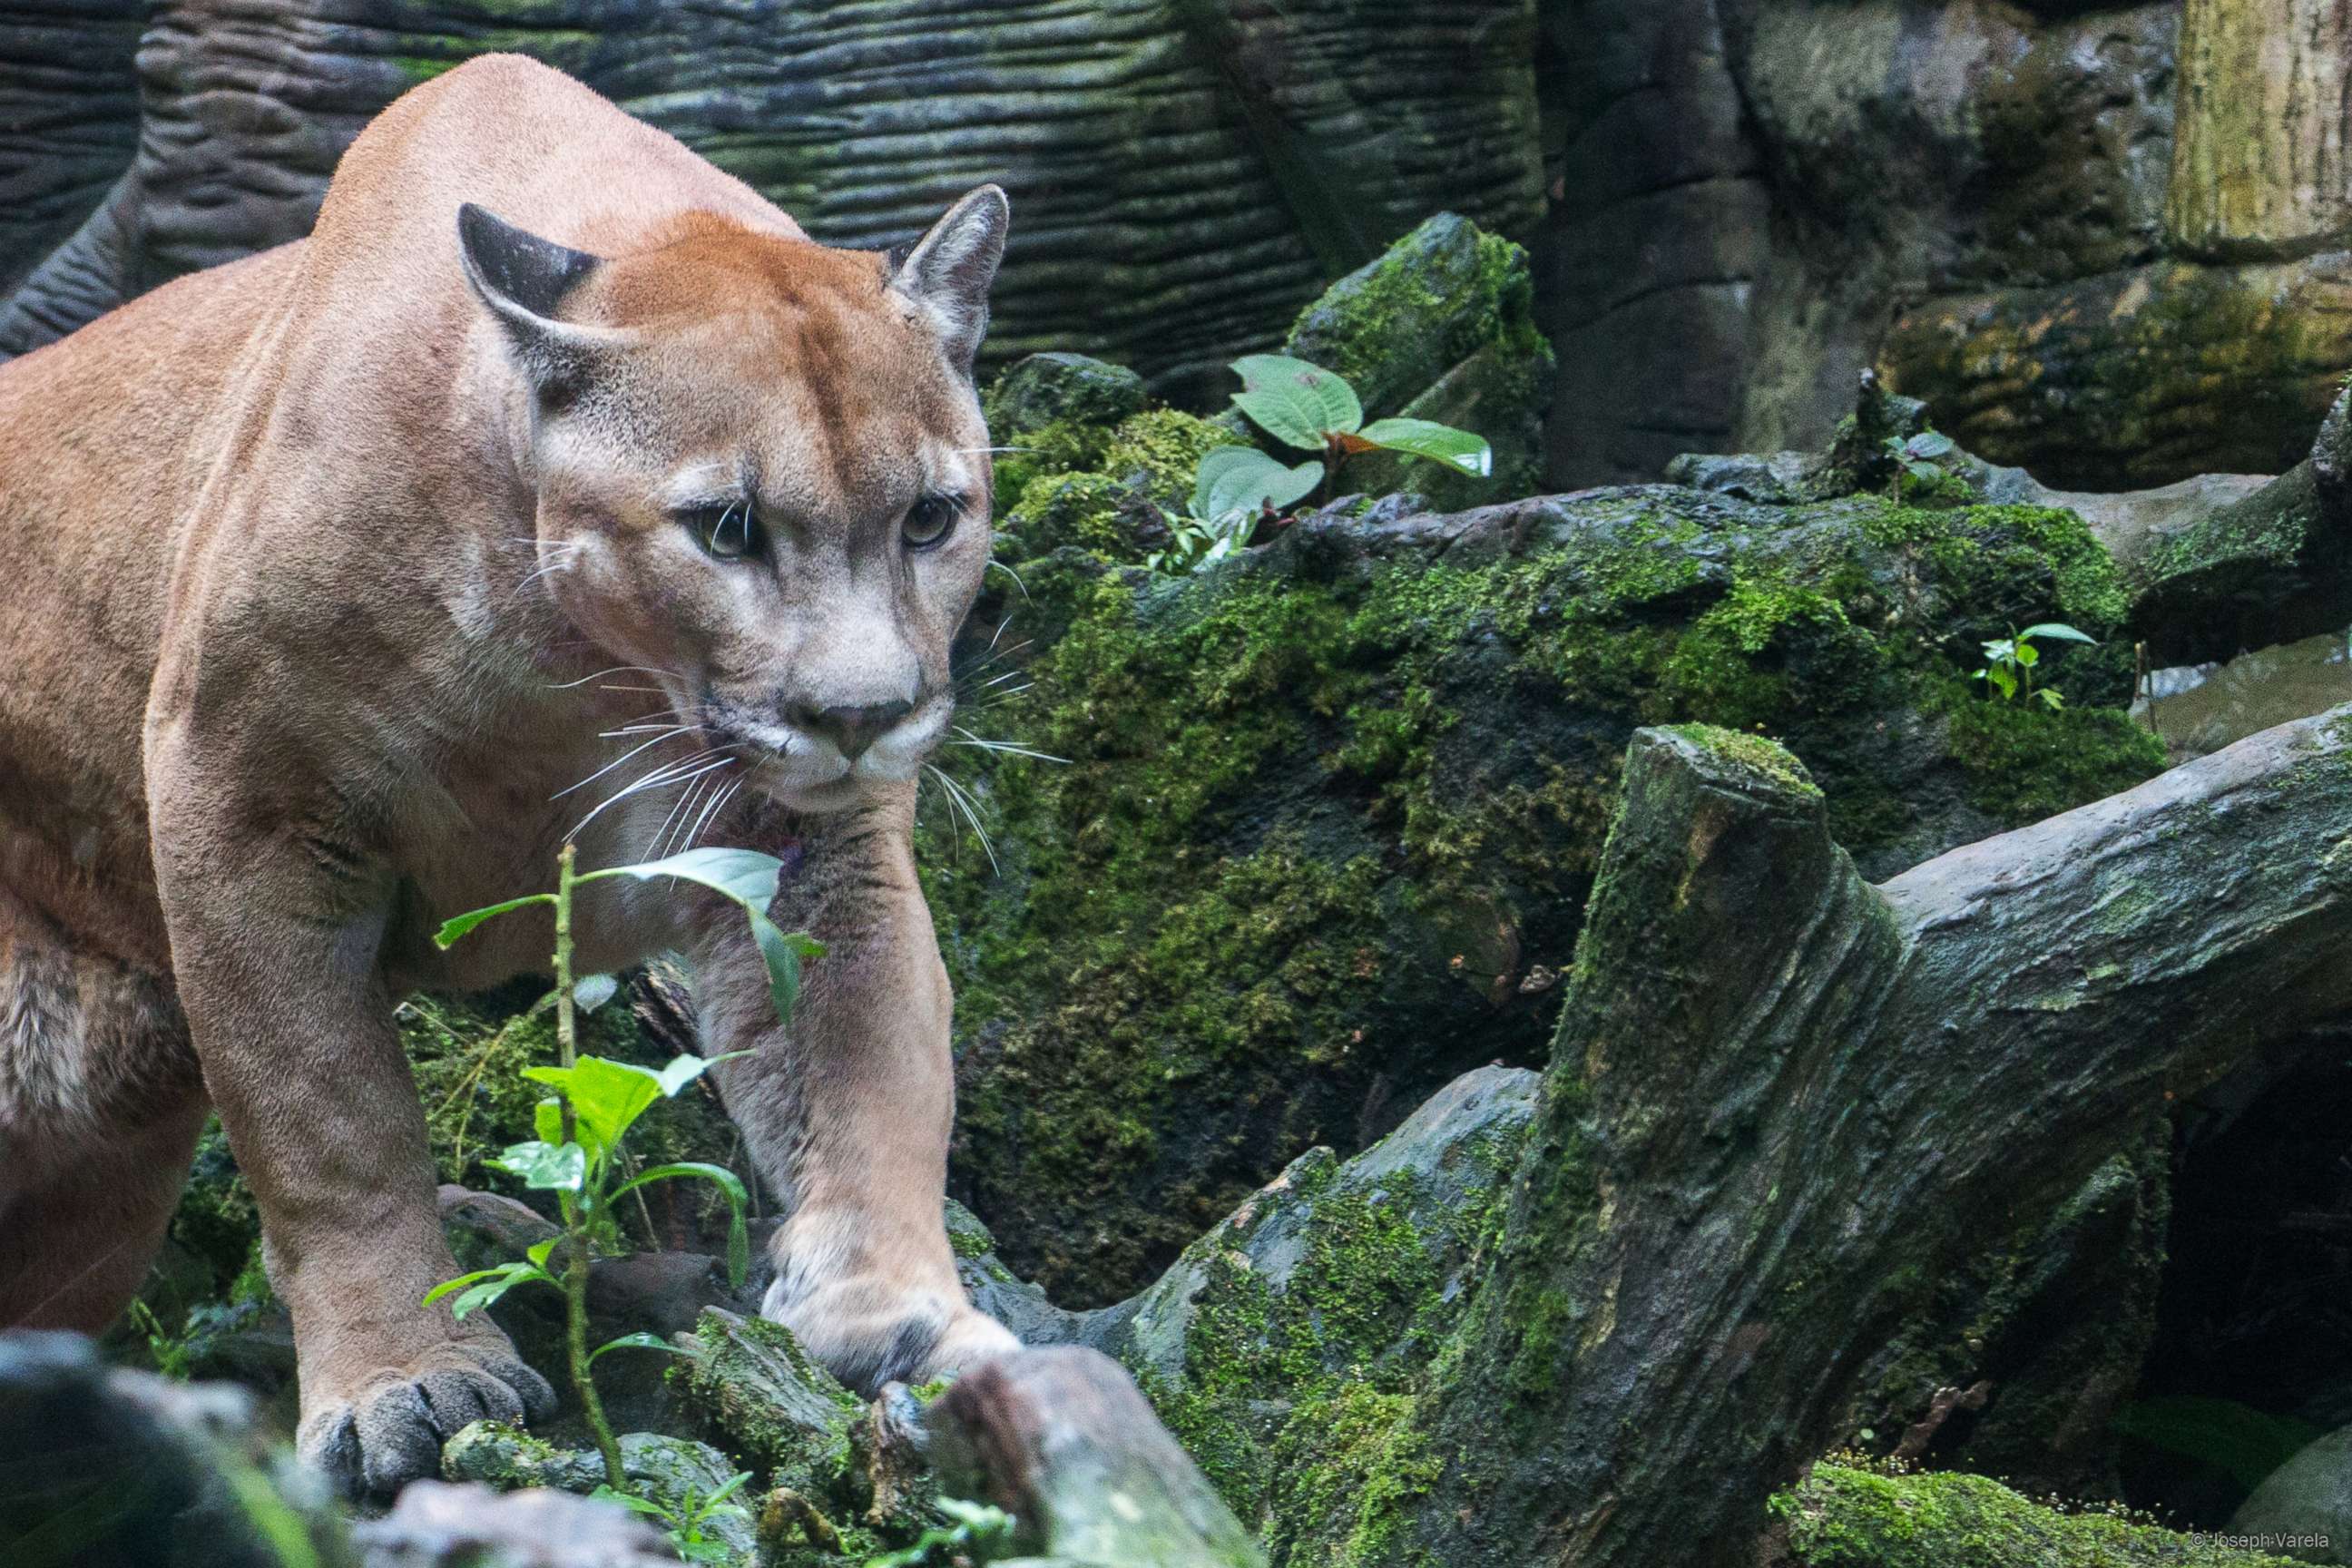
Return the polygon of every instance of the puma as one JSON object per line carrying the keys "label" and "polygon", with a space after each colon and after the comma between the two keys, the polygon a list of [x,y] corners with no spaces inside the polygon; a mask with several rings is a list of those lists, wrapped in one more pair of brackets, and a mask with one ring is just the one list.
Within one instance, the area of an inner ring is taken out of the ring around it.
{"label": "puma", "polygon": [[595,884],[578,912],[583,973],[676,950],[691,963],[706,1051],[749,1052],[714,1076],[785,1219],[765,1310],[854,1387],[934,1375],[1013,1346],[961,1292],[940,1212],[951,1106],[948,984],[910,858],[916,772],[950,721],[949,642],[974,600],[990,552],[991,469],[971,373],[1009,215],[1000,190],[975,190],[904,255],[823,248],[753,191],[549,68],[489,56],[413,89],[368,127],[344,156],[309,239],[173,282],[0,371],[0,1324],[100,1329],[133,1294],[164,1229],[209,1106],[258,1200],[268,1273],[296,1328],[303,1453],[351,1488],[379,1493],[436,1469],[440,1441],[473,1418],[541,1416],[552,1395],[488,1321],[419,1303],[454,1268],[438,1226],[424,1117],[390,1013],[407,989],[480,987],[545,968],[551,927],[510,918],[440,953],[428,936],[446,915],[545,888],[567,836],[591,868],[691,838],[793,856],[775,917],[824,942],[785,1031],[739,914],[673,889]]}

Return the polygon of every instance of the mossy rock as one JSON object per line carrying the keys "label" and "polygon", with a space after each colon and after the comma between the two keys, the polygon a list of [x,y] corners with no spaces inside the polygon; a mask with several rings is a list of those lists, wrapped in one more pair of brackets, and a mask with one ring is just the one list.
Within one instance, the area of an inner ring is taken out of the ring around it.
{"label": "mossy rock", "polygon": [[[1354,1562],[1400,1518],[1401,1495],[1381,1486],[1407,1456],[1376,1432],[1399,1429],[1410,1387],[1451,1324],[1536,1102],[1536,1073],[1486,1067],[1448,1084],[1380,1144],[1343,1164],[1327,1148],[1310,1151],[1197,1241],[1149,1291],[1092,1317],[1078,1337],[1119,1358],[1239,1518],[1267,1528],[1276,1562]],[[1307,1543],[1352,1551],[1327,1557]]]}
{"label": "mossy rock", "polygon": [[1338,372],[1355,388],[1370,419],[1395,416],[1428,419],[1472,430],[1486,438],[1495,451],[1495,472],[1486,480],[1464,476],[1437,464],[1370,454],[1349,460],[1342,488],[1378,494],[1406,489],[1420,490],[1441,507],[1464,507],[1518,496],[1538,488],[1542,475],[1541,421],[1549,405],[1554,361],[1549,343],[1535,323],[1533,278],[1524,249],[1450,212],[1432,217],[1365,266],[1338,281],[1299,315],[1284,351]]}
{"label": "mossy rock", "polygon": [[991,838],[992,860],[938,804],[924,818],[923,873],[959,998],[958,1194],[993,1226],[1008,1263],[1075,1306],[1138,1289],[1232,1205],[1309,1145],[1361,1148],[1441,1083],[1478,1062],[1538,1060],[1611,811],[1623,748],[1638,724],[1699,721],[1784,741],[1824,791],[1836,833],[1873,876],[2131,784],[2163,767],[2161,746],[2123,716],[2133,672],[2122,644],[2052,652],[2041,673],[2069,699],[2065,711],[1990,710],[1971,671],[1987,639],[2044,618],[2111,633],[2125,602],[2105,552],[2073,513],[2027,507],[1904,508],[1874,497],[1775,508],[1664,486],[1586,493],[1446,518],[1308,519],[1268,548],[1189,579],[1152,577],[1071,548],[1024,564],[1021,593],[979,617],[981,646],[1008,611],[1023,636],[1027,689],[974,710],[966,722],[1066,762],[962,751],[956,764]]}
{"label": "mossy rock", "polygon": [[[586,1496],[606,1482],[605,1472],[596,1452],[555,1447],[518,1427],[491,1421],[477,1421],[461,1429],[443,1447],[443,1476],[452,1482],[478,1482],[501,1491],[546,1487]],[[707,1444],[651,1432],[627,1432],[617,1437],[624,1474],[633,1494],[677,1510],[717,1492],[737,1471],[727,1457]],[[716,1550],[698,1560],[745,1568],[754,1561],[756,1546],[751,1515],[739,1506],[705,1516],[698,1526],[703,1538]]]}
{"label": "mossy rock", "polygon": [[866,1405],[807,1356],[787,1328],[765,1320],[714,1310],[705,1314],[696,1331],[697,1350],[681,1372],[688,1403],[736,1455],[770,1475],[772,1485],[787,1486],[814,1500],[826,1496],[849,1466],[849,1430]]}
{"label": "mossy rock", "polygon": [[2176,1532],[2110,1508],[2068,1512],[2032,1501],[1990,1478],[1958,1473],[1894,1475],[1823,1462],[1801,1485],[1772,1499],[1771,1512],[1786,1530],[1785,1562],[1792,1568],[2144,1568],[2192,1563],[2203,1568],[2294,1568],[2290,1560]]}
{"label": "mossy rock", "polygon": [[1027,356],[1007,368],[986,393],[983,414],[998,439],[1014,438],[1060,421],[1108,427],[1142,410],[1147,400],[1143,377],[1130,369],[1078,353],[1044,353]]}

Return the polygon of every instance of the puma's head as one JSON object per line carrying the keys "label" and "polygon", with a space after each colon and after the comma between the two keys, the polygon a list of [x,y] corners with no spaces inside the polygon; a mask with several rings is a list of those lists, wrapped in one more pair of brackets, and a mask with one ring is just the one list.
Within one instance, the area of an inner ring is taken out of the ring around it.
{"label": "puma's head", "polygon": [[909,251],[887,255],[829,248],[702,214],[682,219],[653,247],[606,260],[535,237],[470,205],[458,214],[465,272],[498,324],[499,353],[530,393],[528,479],[536,488],[539,562],[561,613],[614,663],[652,670],[683,719],[751,766],[752,779],[789,808],[824,812],[853,804],[879,784],[908,779],[946,730],[951,709],[948,647],[978,591],[990,550],[991,464],[971,375],[1009,218],[1005,195],[991,185],[965,196]]}

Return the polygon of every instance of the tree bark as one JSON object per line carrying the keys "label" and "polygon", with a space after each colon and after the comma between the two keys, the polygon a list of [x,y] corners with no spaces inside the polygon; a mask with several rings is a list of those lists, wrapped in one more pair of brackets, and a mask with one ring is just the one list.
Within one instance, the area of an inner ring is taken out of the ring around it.
{"label": "tree bark", "polygon": [[2180,23],[2179,108],[2166,216],[2169,235],[2183,249],[2223,259],[2273,258],[2314,252],[2344,236],[2352,223],[2352,149],[2347,149],[2347,90],[2352,90],[2352,0],[2187,0]]}
{"label": "tree bark", "polygon": [[1077,1564],[1118,1564],[1125,1568],[1264,1568],[1264,1553],[1157,1418],[1125,1371],[1100,1352],[1072,1346],[1025,1351],[984,1364],[961,1377],[929,1413],[934,1463],[950,1495],[990,1500],[1015,1517],[1018,1546],[1040,1557]]}
{"label": "tree bark", "polygon": [[2252,1065],[2352,1005],[2352,707],[2266,732],[2123,795],[1947,855],[1874,888],[1829,838],[1821,795],[1786,752],[1756,739],[1699,729],[1641,731],[1629,752],[1622,804],[1591,904],[1538,1115],[1489,1272],[1418,1418],[1447,1465],[1391,1560],[1604,1564],[1733,1563],[1751,1553],[1768,1495],[1834,1439],[1862,1365],[1966,1257],[2074,1193],[2095,1168],[2142,1136],[2152,1110]]}

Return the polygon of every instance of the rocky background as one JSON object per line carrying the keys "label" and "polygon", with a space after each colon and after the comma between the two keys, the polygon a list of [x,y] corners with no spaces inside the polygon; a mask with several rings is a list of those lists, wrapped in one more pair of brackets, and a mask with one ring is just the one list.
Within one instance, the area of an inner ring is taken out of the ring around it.
{"label": "rocky background", "polygon": [[[1051,759],[965,748],[925,803],[924,875],[959,999],[951,1228],[974,1292],[1034,1346],[1087,1346],[1118,1364],[1190,1456],[1153,1461],[1181,1530],[1106,1546],[1098,1483],[1032,1486],[1022,1553],[1067,1563],[1776,1562],[1822,1568],[2182,1562],[2190,1528],[2351,1532],[2352,1316],[2340,1008],[2070,1134],[2053,1154],[2011,1126],[2020,1186],[1927,1205],[1902,1258],[1861,1264],[1818,1234],[1819,1270],[1859,1269],[1824,1303],[1778,1251],[1752,1261],[1788,1300],[1727,1334],[1685,1450],[1652,1490],[1736,1533],[1647,1559],[1604,1539],[1614,1502],[1566,1521],[1542,1512],[1647,1406],[1596,1422],[1561,1393],[1642,1303],[1577,1284],[1575,1264],[1660,1194],[1696,1238],[1710,1181],[1763,1141],[1735,1081],[1684,1166],[1579,1184],[1675,1121],[1671,1021],[1624,1003],[1657,1058],[1655,1103],[1614,1106],[1586,1036],[1599,999],[1645,994],[1580,946],[1673,767],[1820,825],[1822,862],[1886,889],[1936,857],[2158,782],[2189,793],[2195,758],[2352,698],[2352,471],[2345,17],[2318,0],[1925,5],[1889,0],[1184,0],[665,4],[565,0],[0,0],[0,352],[25,353],[168,277],[301,236],[347,141],[400,89],[478,52],[517,48],[560,65],[761,187],[831,243],[890,244],[982,178],[1006,184],[1017,215],[982,381],[999,457],[999,562],[959,654],[968,725]],[[554,1494],[594,1487],[576,1411],[537,1436],[470,1428],[389,1516],[353,1526],[274,1449],[292,1363],[233,1158],[212,1134],[139,1310],[107,1346],[0,1339],[0,1525],[9,1563],[658,1562],[660,1533]],[[812,1366],[717,1267],[718,1219],[679,1194],[643,1211],[636,1256],[597,1265],[598,1322],[689,1349],[600,1365],[635,1481],[670,1500],[754,1473],[710,1560],[829,1567],[900,1550],[940,1564],[1014,1551],[947,1540],[937,1501],[1003,1481],[958,1459],[1003,1388],[856,1399]],[[1468,426],[1495,446],[1490,480],[1366,457],[1253,551],[1193,575],[1150,570],[1203,451],[1252,435],[1223,405],[1233,356],[1279,348],[1346,374],[1370,411]],[[488,1155],[527,1131],[547,1037],[528,983],[491,998],[410,997],[402,1011],[461,1260],[496,1262],[548,1230]],[[1857,1094],[1873,1161],[1848,1206],[1935,1187],[1984,1090]],[[691,1003],[659,972],[593,1016],[593,1049],[657,1064],[682,1046]],[[2051,619],[2099,639],[2049,649],[2060,710],[1987,700],[1982,644]],[[2279,910],[2214,872],[2215,937],[2296,938],[2332,918],[2333,882]],[[740,1163],[731,1130],[699,1089],[649,1119],[644,1158]],[[2248,819],[2310,811],[2309,842],[2340,839],[2333,761],[2299,763]],[[496,1310],[528,1357],[554,1372],[560,1331],[526,1291]],[[2162,948],[2147,899],[2108,893],[2083,929]],[[2032,1005],[2093,1018],[2097,977],[2073,973]],[[1958,445],[1913,473],[1885,446],[1941,431]],[[2249,996],[2326,988],[2292,966],[2237,982]],[[1802,1400],[1766,1397],[1789,1365],[1820,1369]],[[1093,1432],[1149,1427],[1112,1393]],[[1767,913],[1705,951],[1765,940]],[[1649,1317],[1705,1321],[1689,1293]]]}

